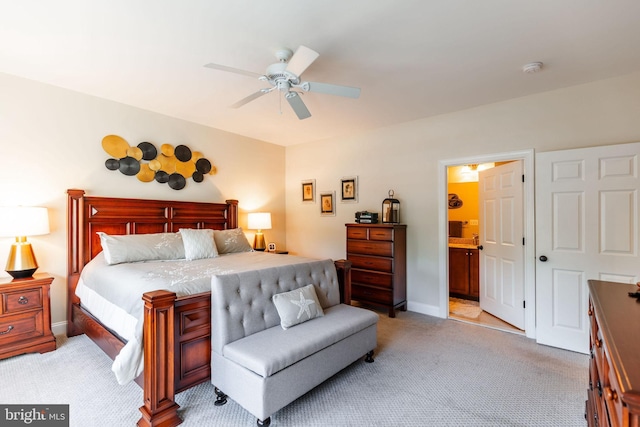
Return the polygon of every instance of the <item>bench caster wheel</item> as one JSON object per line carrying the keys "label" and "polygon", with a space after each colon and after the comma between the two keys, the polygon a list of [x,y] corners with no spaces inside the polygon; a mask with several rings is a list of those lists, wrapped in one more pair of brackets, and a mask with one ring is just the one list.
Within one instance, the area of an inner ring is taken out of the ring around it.
{"label": "bench caster wheel", "polygon": [[269,426],[271,421],[270,418],[271,417],[269,417],[262,421],[259,418],[257,421],[257,425],[261,427],[267,427]]}
{"label": "bench caster wheel", "polygon": [[216,395],[216,399],[214,403],[215,406],[221,406],[227,403],[227,396],[221,390],[216,387],[214,387],[214,391]]}
{"label": "bench caster wheel", "polygon": [[368,363],[372,363],[374,362],[373,355],[374,354],[373,350],[369,352],[367,352],[364,361]]}

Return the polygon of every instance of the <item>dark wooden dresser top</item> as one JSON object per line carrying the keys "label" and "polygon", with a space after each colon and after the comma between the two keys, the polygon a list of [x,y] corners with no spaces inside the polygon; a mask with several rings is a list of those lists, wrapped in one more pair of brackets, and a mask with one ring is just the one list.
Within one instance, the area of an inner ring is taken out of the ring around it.
{"label": "dark wooden dresser top", "polygon": [[640,404],[640,302],[634,298],[628,296],[628,292],[634,292],[640,289],[635,285],[613,282],[588,280],[591,299],[604,344],[607,349],[620,386],[624,401],[635,406]]}

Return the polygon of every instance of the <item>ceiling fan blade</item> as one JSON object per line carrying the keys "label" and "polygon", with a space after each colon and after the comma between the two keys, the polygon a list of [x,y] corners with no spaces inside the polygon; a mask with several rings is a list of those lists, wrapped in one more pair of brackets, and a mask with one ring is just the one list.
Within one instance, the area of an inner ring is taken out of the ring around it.
{"label": "ceiling fan blade", "polygon": [[262,77],[262,75],[258,73],[253,72],[239,69],[218,64],[212,63],[208,63],[210,64],[205,64],[204,67],[235,73],[257,78]]}
{"label": "ceiling fan blade", "polygon": [[307,47],[301,45],[298,48],[289,61],[288,61],[286,69],[288,71],[299,77],[318,57],[320,55],[318,53]]}
{"label": "ceiling fan blade", "polygon": [[230,106],[230,108],[238,108],[270,92],[272,90],[264,89],[266,90],[261,90],[250,95],[238,101]]}
{"label": "ceiling fan blade", "polygon": [[328,94],[339,96],[354,98],[359,98],[361,90],[360,88],[336,85],[331,84],[312,82],[303,82],[300,86],[303,90],[313,92]]}
{"label": "ceiling fan blade", "polygon": [[296,114],[300,120],[306,119],[307,118],[312,116],[304,103],[298,93],[294,92],[288,92],[285,97]]}

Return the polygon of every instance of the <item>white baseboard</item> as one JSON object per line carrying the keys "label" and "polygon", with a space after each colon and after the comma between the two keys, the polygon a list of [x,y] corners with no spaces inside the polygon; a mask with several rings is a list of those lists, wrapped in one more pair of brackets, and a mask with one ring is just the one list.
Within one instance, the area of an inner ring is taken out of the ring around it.
{"label": "white baseboard", "polygon": [[52,324],[52,331],[54,335],[66,335],[67,327],[67,321],[62,321],[64,322],[57,322]]}
{"label": "white baseboard", "polygon": [[440,317],[440,310],[439,306],[430,305],[408,301],[407,305],[407,309],[410,311],[432,316],[436,317]]}

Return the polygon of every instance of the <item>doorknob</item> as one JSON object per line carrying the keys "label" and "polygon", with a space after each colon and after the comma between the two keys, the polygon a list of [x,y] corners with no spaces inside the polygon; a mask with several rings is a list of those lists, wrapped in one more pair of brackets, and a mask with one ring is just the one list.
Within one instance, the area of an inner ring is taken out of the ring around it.
{"label": "doorknob", "polygon": [[549,259],[546,256],[542,255],[539,258],[539,259],[541,262],[545,262]]}
{"label": "doorknob", "polygon": [[476,247],[478,248],[476,249],[483,250],[483,246],[481,245],[480,245]]}

